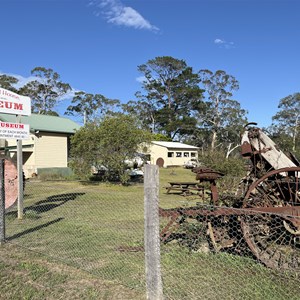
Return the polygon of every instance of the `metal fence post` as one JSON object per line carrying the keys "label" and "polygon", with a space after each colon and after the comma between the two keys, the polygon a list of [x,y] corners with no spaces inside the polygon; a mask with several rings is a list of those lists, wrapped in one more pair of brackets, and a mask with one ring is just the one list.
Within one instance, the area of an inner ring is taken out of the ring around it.
{"label": "metal fence post", "polygon": [[[20,140],[17,140],[17,160],[18,180],[18,219],[22,219],[23,217],[23,209],[24,211],[23,204],[23,157],[22,144],[22,140],[18,139]],[[21,121],[21,115],[18,115],[17,118],[17,123],[20,123]]]}
{"label": "metal fence post", "polygon": [[5,189],[4,176],[5,172],[4,171],[5,161],[6,160],[2,159],[0,161],[0,245],[3,245],[5,242]]}
{"label": "metal fence post", "polygon": [[145,256],[146,284],[147,300],[163,300],[163,291],[161,275],[160,256],[159,220],[159,209],[158,205],[159,201],[159,170],[157,165],[145,165],[144,184],[144,209],[145,227],[144,234]]}

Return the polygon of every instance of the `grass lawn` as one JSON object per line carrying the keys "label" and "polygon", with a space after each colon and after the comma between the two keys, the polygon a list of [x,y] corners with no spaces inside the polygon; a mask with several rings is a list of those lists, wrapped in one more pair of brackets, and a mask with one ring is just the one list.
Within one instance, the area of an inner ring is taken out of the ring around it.
{"label": "grass lawn", "polygon": [[[114,184],[74,182],[45,182],[33,181],[27,183],[25,191],[25,214],[23,220],[17,220],[15,211],[7,212],[6,235],[9,242],[0,248],[0,283],[2,290],[0,299],[145,299],[145,285],[143,244],[144,206],[143,184],[137,184],[127,187]],[[191,251],[174,242],[161,246],[162,269],[165,297],[171,299],[297,299],[300,291],[298,277],[279,274],[260,265],[250,258],[221,253],[217,254]],[[185,198],[179,195],[167,195],[164,188],[169,181],[195,181],[195,174],[188,170],[180,168],[160,169],[160,206],[166,208],[193,205],[198,201],[197,197]]]}

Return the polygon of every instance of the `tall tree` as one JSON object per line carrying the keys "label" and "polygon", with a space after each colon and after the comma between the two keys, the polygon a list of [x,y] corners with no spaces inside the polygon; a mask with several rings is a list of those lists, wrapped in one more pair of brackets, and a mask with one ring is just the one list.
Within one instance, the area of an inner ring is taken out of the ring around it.
{"label": "tall tree", "polygon": [[109,99],[104,96],[100,94],[93,94],[87,93],[80,91],[75,93],[75,95],[72,100],[71,104],[66,110],[65,114],[74,116],[78,115],[83,117],[83,123],[92,122],[103,118],[108,115],[111,115],[116,108],[120,105],[120,101],[115,99]]}
{"label": "tall tree", "polygon": [[145,95],[140,92],[136,94],[139,100],[139,107],[144,109],[145,115],[149,117],[146,120],[156,134],[158,132],[165,134],[172,139],[191,133],[194,129],[194,125],[196,124],[195,113],[202,104],[202,91],[198,85],[200,81],[199,75],[193,72],[192,68],[188,66],[184,60],[180,60],[169,56],[163,56],[150,60],[145,64],[138,66],[138,70],[143,74],[144,78],[142,85]]}
{"label": "tall tree", "polygon": [[[203,124],[211,131],[211,149],[214,150],[216,146],[217,141],[223,134],[223,138],[231,132],[231,136],[235,132],[237,132],[236,136],[238,136],[238,130],[234,129],[235,127],[243,125],[246,121],[246,111],[241,108],[239,102],[231,99],[233,95],[233,91],[238,90],[239,84],[237,80],[232,75],[228,75],[225,71],[219,70],[214,73],[209,70],[200,70],[199,73],[204,88],[208,94],[208,98],[206,102],[206,109],[204,115],[201,111],[200,113]],[[224,137],[224,129],[227,134]]]}
{"label": "tall tree", "polygon": [[[131,100],[126,103],[123,103],[121,106],[124,113],[129,115],[135,118],[137,121],[140,127],[145,129],[149,129],[153,132],[156,132],[156,107],[154,101],[150,99],[147,102],[142,99],[135,100],[137,101]],[[138,92],[136,94],[137,98],[141,98],[140,94],[142,93]]]}
{"label": "tall tree", "polygon": [[16,77],[4,74],[0,75],[0,87],[17,93],[18,91],[15,87],[15,86],[19,81]]}
{"label": "tall tree", "polygon": [[88,123],[75,133],[71,140],[71,154],[72,160],[71,165],[72,167],[78,175],[88,175],[92,166],[104,166],[108,170],[109,174],[117,175],[120,179],[122,183],[126,183],[129,178],[126,172],[126,167],[125,160],[134,158],[136,152],[141,143],[150,141],[151,136],[149,132],[139,129],[134,119],[129,116],[119,114],[118,116],[106,118],[99,123]]}
{"label": "tall tree", "polygon": [[31,72],[32,76],[36,77],[36,80],[30,81],[19,90],[20,94],[25,95],[30,97],[32,101],[32,110],[34,113],[43,114],[53,113],[53,109],[57,103],[60,99],[62,97],[72,90],[68,83],[63,83],[60,79],[60,75],[56,72],[51,69],[47,69],[43,67],[35,67]]}
{"label": "tall tree", "polygon": [[296,151],[296,141],[299,136],[300,120],[299,121],[300,113],[300,93],[295,93],[280,100],[278,107],[280,110],[272,118],[273,122],[272,127],[273,125],[273,131],[275,130],[283,136],[286,135],[291,137],[292,141],[292,147],[293,151]]}

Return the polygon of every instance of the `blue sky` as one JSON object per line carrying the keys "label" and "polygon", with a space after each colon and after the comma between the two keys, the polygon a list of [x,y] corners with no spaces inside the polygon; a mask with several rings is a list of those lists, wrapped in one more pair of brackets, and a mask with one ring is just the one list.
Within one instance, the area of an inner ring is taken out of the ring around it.
{"label": "blue sky", "polygon": [[[248,110],[248,121],[256,121],[261,127],[270,125],[272,116],[278,111],[277,107],[281,98],[300,91],[300,26],[299,21],[300,1],[282,0],[131,0],[0,0],[0,38],[0,72],[19,76],[25,82],[30,76],[30,72],[34,67],[41,66],[53,69],[60,74],[61,80],[68,83],[76,90],[82,90],[89,93],[100,93],[109,98],[115,98],[125,102],[134,99],[135,92],[141,89],[137,67],[158,56],[170,56],[184,60],[196,71],[201,69],[222,70],[235,77],[240,83],[240,90],[234,93],[233,98],[241,103],[242,108]],[[60,105],[60,112],[64,112],[64,107],[68,105],[67,100]]]}

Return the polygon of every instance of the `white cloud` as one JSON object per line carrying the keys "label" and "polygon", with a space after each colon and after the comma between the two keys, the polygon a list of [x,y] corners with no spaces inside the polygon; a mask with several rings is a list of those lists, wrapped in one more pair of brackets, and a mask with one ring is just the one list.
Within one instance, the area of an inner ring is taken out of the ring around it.
{"label": "white cloud", "polygon": [[220,46],[218,47],[221,48],[230,49],[235,48],[235,47],[233,42],[228,42],[222,39],[217,38],[217,39],[214,40],[214,43]]}
{"label": "white cloud", "polygon": [[215,39],[214,42],[216,44],[222,44],[226,41],[224,41],[220,39]]}
{"label": "white cloud", "polygon": [[109,24],[110,23],[121,26],[132,27],[136,29],[143,29],[148,30],[156,32],[160,29],[153,25],[141,15],[141,14],[131,7],[126,6],[119,0],[92,0],[94,1],[89,1],[88,6],[93,6],[98,9],[93,13],[97,16],[103,15]]}

